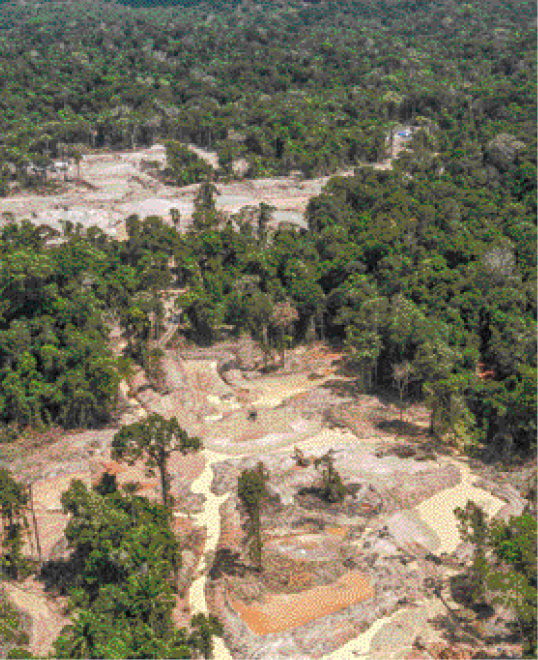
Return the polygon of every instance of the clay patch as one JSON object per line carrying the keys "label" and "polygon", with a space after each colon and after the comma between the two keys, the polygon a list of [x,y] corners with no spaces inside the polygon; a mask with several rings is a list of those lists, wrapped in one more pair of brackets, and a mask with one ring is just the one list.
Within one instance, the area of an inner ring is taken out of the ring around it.
{"label": "clay patch", "polygon": [[336,612],[373,597],[375,593],[367,578],[360,572],[353,571],[346,574],[330,585],[315,587],[298,594],[281,594],[273,595],[262,604],[247,605],[228,596],[229,602],[249,628],[257,635],[263,635],[281,632],[304,625],[312,621]]}

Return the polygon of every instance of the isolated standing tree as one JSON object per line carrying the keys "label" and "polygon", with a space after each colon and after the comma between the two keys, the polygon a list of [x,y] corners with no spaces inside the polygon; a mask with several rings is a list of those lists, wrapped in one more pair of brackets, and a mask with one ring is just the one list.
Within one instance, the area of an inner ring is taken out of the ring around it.
{"label": "isolated standing tree", "polygon": [[247,539],[249,543],[249,554],[250,558],[256,565],[258,570],[262,571],[262,553],[261,524],[261,511],[269,496],[266,485],[269,478],[269,474],[263,462],[259,462],[255,468],[243,470],[238,479],[238,496],[249,519],[249,529]]}
{"label": "isolated standing tree", "polygon": [[153,414],[143,420],[123,427],[114,437],[112,444],[112,460],[126,460],[130,466],[140,459],[144,460],[151,474],[154,474],[154,468],[158,469],[160,477],[162,497],[164,506],[168,507],[170,499],[169,492],[169,476],[167,470],[168,459],[173,452],[178,451],[185,455],[192,451],[199,451],[203,445],[199,438],[189,436],[187,432],[181,428],[176,418],[168,420],[157,414]]}
{"label": "isolated standing tree", "polygon": [[[68,156],[68,145],[64,142],[59,142],[57,146],[57,150],[60,155],[61,160],[67,162]],[[64,181],[68,180],[67,179],[67,173],[68,175],[67,169],[64,169]]]}
{"label": "isolated standing tree", "polygon": [[263,241],[267,236],[267,228],[272,219],[274,211],[276,210],[276,207],[268,204],[262,201],[259,206],[258,227],[258,239]]}
{"label": "isolated standing tree", "polygon": [[272,325],[278,329],[281,355],[281,365],[285,367],[285,351],[286,343],[290,341],[290,337],[285,333],[290,329],[292,325],[298,318],[298,314],[297,309],[288,301],[277,303],[274,307],[273,313],[271,319]]}
{"label": "isolated standing tree", "polygon": [[410,380],[413,372],[413,368],[409,362],[405,361],[406,362],[394,365],[393,370],[393,379],[396,381],[398,389],[400,402],[400,421],[402,421],[404,404],[403,399],[407,391]]}
{"label": "isolated standing tree", "polygon": [[170,216],[174,226],[177,230],[179,230],[181,221],[180,211],[176,208],[175,207],[170,209]]}
{"label": "isolated standing tree", "polygon": [[210,180],[206,180],[200,186],[195,197],[191,229],[198,232],[206,232],[217,228],[224,217],[216,208],[216,197],[219,193],[218,189]]}
{"label": "isolated standing tree", "polygon": [[80,164],[84,155],[87,154],[87,147],[83,144],[74,144],[70,149],[71,156],[72,156],[77,168],[77,179],[80,180]]}
{"label": "isolated standing tree", "polygon": [[347,490],[341,478],[334,465],[334,453],[332,449],[325,454],[314,461],[315,468],[321,471],[322,479],[322,493],[324,498],[329,502],[334,503],[344,501]]}

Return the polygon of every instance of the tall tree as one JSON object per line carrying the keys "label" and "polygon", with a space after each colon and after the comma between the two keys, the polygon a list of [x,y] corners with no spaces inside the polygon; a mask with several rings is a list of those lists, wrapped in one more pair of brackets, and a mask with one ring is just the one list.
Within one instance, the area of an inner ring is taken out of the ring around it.
{"label": "tall tree", "polygon": [[167,470],[168,459],[172,453],[178,451],[185,455],[192,451],[199,451],[203,445],[200,439],[189,435],[185,430],[181,428],[176,418],[168,420],[157,414],[153,414],[143,420],[124,427],[114,436],[112,444],[112,459],[125,460],[131,465],[140,459],[144,460],[151,472],[155,467],[159,470],[163,503],[166,507],[170,504],[169,490],[169,476]]}
{"label": "tall tree", "polygon": [[21,553],[24,540],[24,534],[29,532],[29,525],[27,517],[29,499],[27,487],[16,481],[8,470],[0,468],[0,511],[2,526],[2,555],[0,559],[0,566],[6,574],[12,578],[17,579],[23,564]]}
{"label": "tall tree", "polygon": [[277,330],[279,339],[281,358],[281,364],[283,368],[285,365],[285,352],[286,346],[290,341],[291,337],[285,333],[290,330],[294,322],[299,318],[297,310],[288,300],[284,302],[275,304],[271,319],[273,325]]}
{"label": "tall tree", "polygon": [[254,469],[244,469],[238,479],[237,493],[242,505],[248,517],[249,527],[247,538],[249,545],[249,554],[250,558],[255,564],[260,572],[263,568],[262,557],[263,546],[261,534],[261,512],[265,503],[269,496],[266,485],[269,478],[269,473],[261,460]]}

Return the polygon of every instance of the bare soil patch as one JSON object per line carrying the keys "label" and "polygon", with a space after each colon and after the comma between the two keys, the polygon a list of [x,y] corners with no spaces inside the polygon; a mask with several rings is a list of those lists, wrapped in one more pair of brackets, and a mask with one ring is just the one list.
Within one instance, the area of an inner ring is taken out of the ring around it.
{"label": "bare soil patch", "polygon": [[58,636],[63,627],[69,623],[69,619],[63,614],[62,609],[65,604],[65,599],[56,597],[52,599],[45,595],[43,585],[32,578],[29,578],[22,583],[16,584],[5,582],[4,587],[8,599],[20,610],[31,618],[32,625],[29,649],[34,656],[41,657],[46,656],[52,648],[52,644]]}
{"label": "bare soil patch", "polygon": [[355,604],[371,598],[375,593],[368,579],[359,572],[350,572],[331,585],[326,586],[314,587],[298,594],[287,595],[281,594],[272,596],[263,604],[246,605],[239,601],[229,597],[230,602],[253,632],[259,635],[286,631],[298,627],[316,619],[332,614]]}

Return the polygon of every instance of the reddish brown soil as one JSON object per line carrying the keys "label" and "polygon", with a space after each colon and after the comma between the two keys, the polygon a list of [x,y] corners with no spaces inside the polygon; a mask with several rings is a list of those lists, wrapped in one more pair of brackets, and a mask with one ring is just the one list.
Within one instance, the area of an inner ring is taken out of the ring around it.
{"label": "reddish brown soil", "polygon": [[263,604],[246,605],[238,600],[228,597],[230,603],[250,629],[258,635],[281,632],[301,626],[311,621],[339,611],[374,596],[374,591],[368,580],[360,573],[353,571],[343,576],[331,585],[314,587],[297,594],[281,594],[273,595]]}

